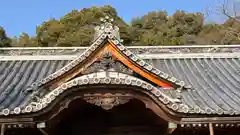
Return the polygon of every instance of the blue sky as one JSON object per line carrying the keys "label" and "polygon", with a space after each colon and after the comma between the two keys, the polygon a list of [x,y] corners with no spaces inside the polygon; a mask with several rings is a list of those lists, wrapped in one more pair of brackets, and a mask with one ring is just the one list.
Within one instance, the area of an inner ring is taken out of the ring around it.
{"label": "blue sky", "polygon": [[117,11],[120,17],[122,17],[127,23],[134,17],[141,16],[151,11],[162,10],[166,10],[170,14],[174,13],[177,10],[184,10],[188,12],[202,12],[205,8],[209,7],[213,7],[217,5],[217,0],[41,0],[37,1],[33,0],[2,0],[1,2],[0,26],[4,27],[9,37],[10,36],[19,36],[21,32],[25,32],[31,35],[35,35],[35,30],[37,25],[39,25],[44,21],[48,20],[50,18],[59,18],[73,9],[77,9],[86,8],[93,6],[112,5]]}

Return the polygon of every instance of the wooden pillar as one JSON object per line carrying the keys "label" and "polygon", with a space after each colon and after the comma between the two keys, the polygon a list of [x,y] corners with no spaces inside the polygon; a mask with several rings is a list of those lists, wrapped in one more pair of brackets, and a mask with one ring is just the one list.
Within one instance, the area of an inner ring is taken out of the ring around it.
{"label": "wooden pillar", "polygon": [[1,127],[1,135],[4,135],[5,131],[5,124],[2,124]]}
{"label": "wooden pillar", "polygon": [[44,122],[40,122],[42,123],[38,123],[37,126],[38,130],[44,135],[48,135],[48,134],[45,129],[46,129],[46,123]]}
{"label": "wooden pillar", "polygon": [[210,135],[214,135],[214,131],[212,123],[209,123],[209,129]]}
{"label": "wooden pillar", "polygon": [[173,123],[168,123],[168,134],[170,134],[176,130],[177,128],[177,124]]}

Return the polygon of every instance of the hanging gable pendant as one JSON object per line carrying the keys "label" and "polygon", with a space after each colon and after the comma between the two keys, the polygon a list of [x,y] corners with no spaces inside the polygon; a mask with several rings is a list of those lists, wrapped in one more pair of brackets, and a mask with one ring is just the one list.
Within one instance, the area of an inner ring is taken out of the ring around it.
{"label": "hanging gable pendant", "polygon": [[183,88],[190,89],[186,87],[184,82],[179,80],[174,77],[169,75],[154,67],[138,57],[122,45],[121,41],[118,27],[112,23],[113,19],[106,17],[100,21],[104,22],[99,26],[95,27],[95,34],[93,44],[75,59],[61,69],[43,79],[38,82],[33,83],[27,90],[35,90],[45,86],[51,89],[53,89],[70,80],[84,72],[89,66],[99,59],[101,59],[105,53],[111,53],[116,59],[122,63],[128,68],[137,73],[142,77],[156,85],[164,88],[185,89]]}

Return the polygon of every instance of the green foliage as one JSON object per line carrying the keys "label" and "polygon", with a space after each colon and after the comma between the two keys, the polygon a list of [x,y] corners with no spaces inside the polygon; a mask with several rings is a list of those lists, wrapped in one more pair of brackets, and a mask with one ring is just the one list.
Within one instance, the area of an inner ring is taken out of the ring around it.
{"label": "green foliage", "polygon": [[120,28],[121,35],[123,39],[126,43],[130,41],[127,27],[129,27],[121,18],[117,16],[117,13],[115,9],[110,6],[104,6],[102,7],[97,7],[85,8],[79,11],[77,10],[73,10],[58,20],[54,19],[52,19],[48,21],[43,23],[42,25],[37,27],[37,33],[36,37],[39,45],[42,46],[88,46],[91,42],[93,37],[94,31],[94,27],[95,25],[100,23],[100,18],[105,16],[108,15],[114,18],[115,22],[113,23],[117,23]]}
{"label": "green foliage", "polygon": [[[187,13],[183,11],[176,11],[173,15],[169,16],[166,11],[157,11],[151,12],[141,17],[133,18],[129,26],[118,16],[117,12],[112,6],[107,5],[102,7],[98,7],[84,8],[80,10],[75,9],[65,15],[58,20],[53,18],[44,22],[36,28],[36,36],[31,37],[25,33],[22,33],[19,38],[12,38],[12,45],[15,46],[82,46],[88,46],[91,42],[94,36],[94,26],[100,23],[100,18],[107,15],[113,17],[114,23],[118,25],[120,29],[120,34],[124,44],[128,45],[190,45],[197,44],[201,45],[210,44],[240,44],[240,23],[230,19],[223,24],[204,24],[204,15],[200,13]],[[0,28],[0,46],[10,46],[11,40],[7,37],[3,28]]]}
{"label": "green foliage", "polygon": [[7,37],[5,30],[1,27],[0,28],[0,47],[10,47],[11,45],[11,39]]}

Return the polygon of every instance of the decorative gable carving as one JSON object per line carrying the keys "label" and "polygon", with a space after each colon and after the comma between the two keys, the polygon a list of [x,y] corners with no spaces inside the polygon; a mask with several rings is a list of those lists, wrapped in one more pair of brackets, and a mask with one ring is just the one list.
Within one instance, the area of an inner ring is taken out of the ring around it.
{"label": "decorative gable carving", "polygon": [[121,39],[120,38],[119,27],[113,24],[113,20],[114,22],[113,18],[111,18],[108,16],[104,17],[106,18],[101,18],[102,25],[101,23],[100,26],[96,26],[95,29],[95,31],[94,40],[98,39],[103,33],[108,34],[108,36],[113,37],[113,36],[117,38],[120,42]]}
{"label": "decorative gable carving", "polygon": [[122,63],[115,58],[113,56],[111,52],[106,52],[104,55],[103,53],[103,57],[101,57],[93,63],[80,74],[88,74],[97,72],[106,71],[116,71],[120,73],[125,73],[131,75],[133,74],[133,71],[127,67]]}
{"label": "decorative gable carving", "polygon": [[116,106],[127,103],[128,102],[132,99],[131,97],[123,96],[120,95],[122,94],[115,94],[107,93],[105,94],[101,94],[101,96],[87,95],[85,95],[83,99],[89,103],[99,106],[106,110],[109,110]]}

